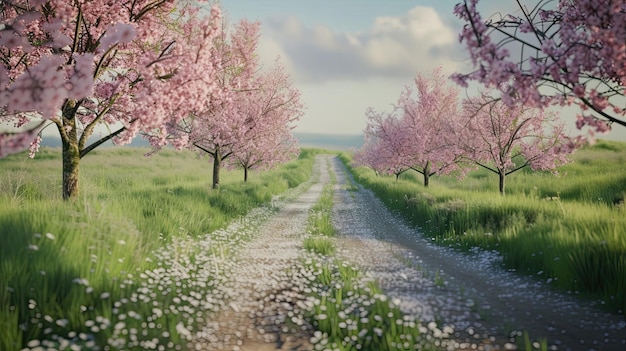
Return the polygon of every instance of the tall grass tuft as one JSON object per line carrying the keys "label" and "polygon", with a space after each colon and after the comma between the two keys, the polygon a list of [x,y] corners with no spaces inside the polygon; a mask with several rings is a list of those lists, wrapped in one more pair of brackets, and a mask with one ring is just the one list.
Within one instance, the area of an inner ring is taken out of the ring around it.
{"label": "tall grass tuft", "polygon": [[375,175],[373,171],[365,168],[350,168],[351,159],[349,154],[342,154],[342,160],[350,169],[357,181],[373,191],[389,208],[402,215],[438,243],[464,250],[479,247],[490,250],[498,250],[503,257],[506,267],[537,277],[563,290],[601,300],[609,309],[626,314],[626,221],[624,201],[626,190],[626,143],[601,141],[595,145],[579,150],[574,156],[574,162],[561,168],[558,176],[542,172],[522,171],[509,176],[507,197],[497,196],[497,186],[490,175],[480,170],[473,172],[464,180],[441,176],[427,188],[422,187],[415,174],[403,173],[397,181],[392,177]]}
{"label": "tall grass tuft", "polygon": [[[325,185],[320,196],[317,203],[312,206],[308,219],[307,226],[307,232],[314,235],[324,235],[330,237],[335,236],[336,232],[334,227],[332,224],[331,211],[332,213],[333,197],[334,192],[333,189],[336,183],[336,177],[334,173],[330,171],[330,182]],[[326,167],[330,167],[329,163]]]}
{"label": "tall grass tuft", "polygon": [[335,247],[333,243],[328,239],[322,236],[311,236],[304,239],[303,244],[304,248],[309,251],[322,255],[327,255],[325,256],[331,255],[335,253]]}
{"label": "tall grass tuft", "polygon": [[452,332],[451,328],[439,326],[433,322],[423,325],[412,316],[404,315],[398,307],[398,301],[391,301],[382,293],[375,283],[364,279],[361,272],[355,267],[338,260],[322,256],[309,258],[306,262],[307,274],[313,277],[310,284],[313,292],[311,297],[312,305],[309,318],[316,329],[312,342],[318,345],[332,345],[333,349],[342,350],[436,350],[444,348],[436,346],[439,342],[436,338],[448,338]]}

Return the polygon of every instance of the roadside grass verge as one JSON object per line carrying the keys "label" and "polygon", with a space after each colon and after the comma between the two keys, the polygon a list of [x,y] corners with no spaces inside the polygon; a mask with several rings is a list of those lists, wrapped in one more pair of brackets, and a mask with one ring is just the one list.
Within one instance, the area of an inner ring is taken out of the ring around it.
{"label": "roadside grass verge", "polygon": [[221,190],[210,190],[210,164],[197,158],[193,153],[167,150],[148,158],[142,156],[148,149],[124,148],[96,150],[82,162],[81,195],[77,201],[64,202],[61,198],[61,163],[59,150],[43,148],[33,161],[23,153],[0,160],[0,307],[0,350],[39,349],[102,348],[136,350],[163,349],[184,349],[184,341],[196,323],[197,314],[209,308],[203,299],[219,281],[220,268],[209,264],[213,256],[228,257],[230,250],[246,238],[223,237],[222,228],[237,221],[242,228],[248,227],[244,215],[258,206],[269,206],[273,198],[309,179],[317,150],[303,149],[300,158],[274,170],[254,175],[244,184],[242,171],[224,172]]}
{"label": "roadside grass verge", "polygon": [[579,294],[599,301],[611,310],[622,314],[626,313],[626,210],[624,203],[624,195],[626,191],[626,143],[600,141],[597,145],[579,150],[574,156],[574,162],[559,169],[560,176],[539,172],[523,171],[507,176],[508,189],[506,196],[498,196],[497,179],[485,171],[474,171],[464,180],[447,177],[435,177],[428,188],[421,187],[418,175],[406,172],[395,182],[395,177],[376,175],[369,169],[351,167],[351,155],[344,153],[341,158],[358,182],[371,190],[390,208],[423,230],[424,234],[440,244],[466,250],[476,247],[500,252],[507,268],[531,275],[571,294]]}
{"label": "roadside grass verge", "polygon": [[[303,275],[308,277],[308,307],[307,317],[310,323],[315,329],[311,342],[316,350],[439,350],[440,338],[447,338],[453,331],[449,328],[439,329],[434,321],[423,327],[413,316],[403,314],[398,307],[400,301],[391,301],[384,295],[375,282],[367,279],[357,267],[334,257],[336,248],[328,233],[336,233],[335,229],[329,230],[327,226],[333,224],[330,219],[333,203],[333,189],[337,180],[331,171],[331,180],[324,188],[319,200],[310,211],[307,231],[310,235],[304,239],[304,247],[308,252],[304,259]],[[329,215],[328,222],[321,222],[316,219],[321,212]]]}
{"label": "roadside grass verge", "polygon": [[[336,178],[335,174],[331,172],[330,175],[330,182],[325,185],[318,201],[311,209],[307,222],[307,232],[314,235],[321,235],[329,237],[335,236],[336,232],[332,224],[331,216],[333,200],[333,188],[336,183]],[[330,167],[329,163],[326,167]]]}
{"label": "roadside grass verge", "polygon": [[365,279],[358,268],[334,258],[321,255],[311,255],[304,263],[313,279],[310,284],[312,292],[310,296],[312,303],[308,318],[316,330],[311,341],[317,350],[333,349],[340,350],[438,350],[441,339],[448,338],[453,331],[448,328],[440,329],[433,321],[424,326],[412,316],[403,314],[398,307],[399,301],[391,301],[380,290],[375,283]]}
{"label": "roadside grass verge", "polygon": [[326,255],[326,256],[335,254],[335,248],[334,244],[330,240],[323,236],[309,236],[304,239],[303,244],[304,248],[308,251],[316,253],[322,255]]}

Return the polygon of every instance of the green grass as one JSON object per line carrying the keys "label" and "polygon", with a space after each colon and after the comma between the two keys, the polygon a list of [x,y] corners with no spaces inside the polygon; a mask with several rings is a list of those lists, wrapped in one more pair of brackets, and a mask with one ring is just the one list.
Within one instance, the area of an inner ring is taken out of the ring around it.
{"label": "green grass", "polygon": [[[125,148],[95,150],[81,162],[81,194],[76,201],[64,202],[61,197],[61,163],[59,150],[43,148],[33,161],[24,154],[14,155],[0,160],[0,316],[0,350],[11,350],[37,346],[37,340],[45,339],[49,348],[64,342],[92,349],[95,345],[116,344],[116,337],[123,349],[150,350],[153,341],[170,349],[184,346],[176,329],[180,323],[191,325],[188,309],[192,302],[177,301],[175,296],[210,291],[212,277],[200,282],[193,279],[163,281],[145,274],[162,270],[172,272],[180,269],[166,262],[183,262],[191,275],[205,267],[192,268],[195,257],[205,256],[211,252],[199,252],[198,240],[240,218],[253,208],[269,204],[272,198],[309,179],[316,151],[304,149],[298,159],[271,171],[253,175],[247,183],[242,182],[242,171],[224,172],[221,190],[211,190],[210,164],[191,153],[168,150],[147,158],[142,155],[149,150]],[[180,310],[155,310],[155,306],[177,306]],[[146,292],[149,287],[159,288],[160,294]],[[228,254],[227,250],[218,249],[219,254]],[[121,329],[132,332],[121,335]]]}
{"label": "green grass", "polygon": [[434,323],[429,323],[427,327],[422,325],[412,317],[401,312],[394,301],[390,301],[380,290],[375,283],[363,280],[362,274],[357,268],[339,260],[326,257],[320,257],[307,260],[306,264],[310,274],[315,277],[310,283],[313,296],[313,305],[309,317],[316,330],[315,336],[312,340],[313,344],[329,346],[336,350],[432,350],[437,349],[431,334],[439,327]]}
{"label": "green grass", "polygon": [[335,253],[335,247],[333,243],[328,239],[322,236],[311,236],[304,239],[303,244],[304,248],[309,251],[322,255],[331,255]]}
{"label": "green grass", "polygon": [[[433,177],[430,187],[423,188],[418,174],[405,172],[397,182],[393,176],[377,176],[367,168],[350,168],[357,181],[373,191],[390,209],[401,214],[411,223],[422,228],[424,234],[441,244],[465,250],[475,247],[498,251],[503,255],[506,267],[540,278],[565,291],[601,300],[610,309],[619,313],[626,313],[626,211],[623,203],[626,192],[626,143],[600,141],[597,145],[579,150],[574,156],[574,162],[559,169],[557,176],[544,172],[521,171],[507,177],[507,196],[499,196],[496,176],[478,169],[462,180],[451,177]],[[342,154],[342,160],[349,166],[351,160],[349,154]]]}
{"label": "green grass", "polygon": [[[314,235],[322,235],[330,237],[335,236],[336,232],[332,224],[331,214],[332,208],[332,185],[324,187],[320,200],[311,210],[307,223],[307,232]],[[322,202],[331,201],[331,207],[323,207]]]}
{"label": "green grass", "polygon": [[329,183],[325,185],[318,201],[311,209],[308,219],[307,226],[307,232],[314,235],[322,235],[331,237],[336,235],[336,231],[332,224],[331,216],[333,200],[333,188],[336,183],[336,176],[332,171],[330,175],[331,178]]}

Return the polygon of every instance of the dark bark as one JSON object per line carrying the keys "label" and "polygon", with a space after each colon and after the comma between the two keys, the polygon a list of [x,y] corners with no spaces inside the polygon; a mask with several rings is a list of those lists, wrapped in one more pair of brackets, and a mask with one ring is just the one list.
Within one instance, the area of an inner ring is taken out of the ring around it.
{"label": "dark bark", "polygon": [[[86,147],[81,150],[80,151],[80,155],[81,159],[83,157],[91,151],[102,144],[110,140],[118,135],[122,132],[126,130],[126,129],[127,128],[123,127],[118,130],[106,136]],[[134,120],[130,122],[133,124]]]}
{"label": "dark bark", "polygon": [[245,166],[243,167],[244,169],[244,182],[247,182],[248,178],[248,173],[249,167]]}
{"label": "dark bark", "polygon": [[62,154],[63,172],[63,199],[66,200],[77,198],[79,193],[79,167],[80,159],[78,147],[76,143],[69,143],[63,142]]}
{"label": "dark bark", "polygon": [[424,187],[428,187],[429,186],[430,170],[430,166],[429,162],[427,162],[423,172]]}
{"label": "dark bark", "polygon": [[499,191],[501,195],[505,195],[505,180],[506,174],[504,171],[500,171],[499,174]]}
{"label": "dark bark", "polygon": [[80,154],[78,143],[78,137],[75,120],[73,111],[73,107],[67,104],[63,110],[63,127],[66,129],[61,133],[62,145],[62,191],[63,199],[66,200],[77,198],[79,193],[79,176]]}
{"label": "dark bark", "polygon": [[222,158],[222,154],[220,148],[221,147],[216,147],[215,150],[214,154],[213,167],[213,177],[212,188],[215,189],[219,189],[220,183],[220,171]]}

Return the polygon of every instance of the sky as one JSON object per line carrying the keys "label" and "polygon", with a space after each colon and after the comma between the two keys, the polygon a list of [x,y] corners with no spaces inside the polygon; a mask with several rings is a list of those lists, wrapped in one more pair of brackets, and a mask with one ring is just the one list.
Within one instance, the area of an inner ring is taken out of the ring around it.
{"label": "sky", "polygon": [[[469,72],[472,68],[463,46],[457,39],[463,23],[453,13],[453,6],[461,0],[220,0],[227,19],[232,24],[244,18],[261,22],[261,37],[258,50],[262,64],[268,68],[278,56],[292,77],[294,85],[302,92],[302,99],[306,106],[305,114],[296,127],[295,132],[341,135],[361,134],[366,125],[365,109],[372,107],[379,111],[390,111],[405,86],[411,84],[417,73],[429,74],[439,65],[447,76],[455,72]],[[484,15],[516,12],[515,0],[481,0],[478,7]],[[611,139],[626,140],[626,131],[619,130],[609,135]],[[565,117],[574,126],[576,110],[570,110]]]}

